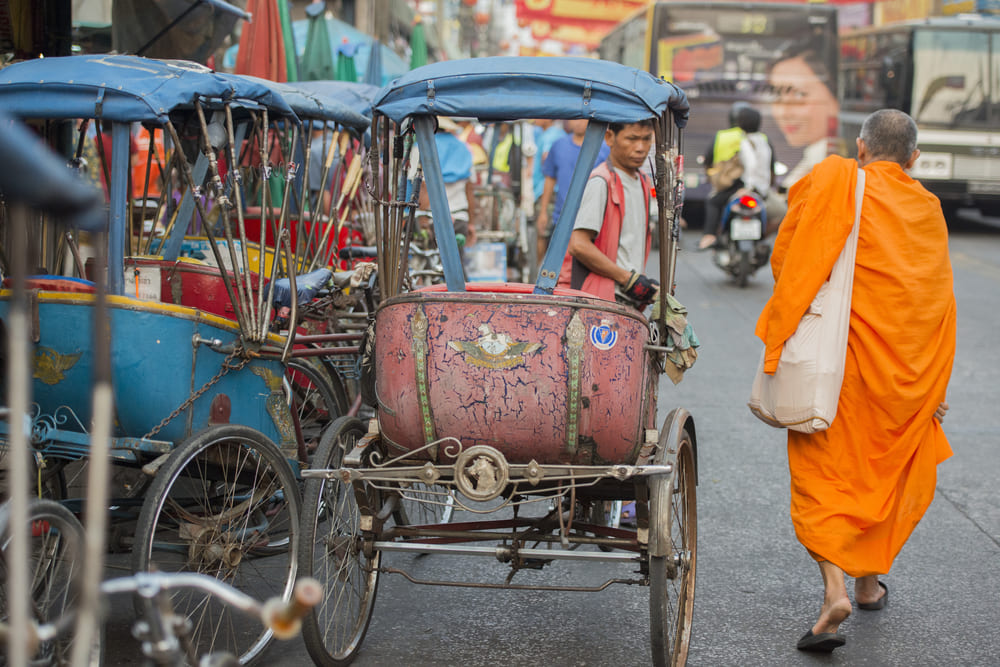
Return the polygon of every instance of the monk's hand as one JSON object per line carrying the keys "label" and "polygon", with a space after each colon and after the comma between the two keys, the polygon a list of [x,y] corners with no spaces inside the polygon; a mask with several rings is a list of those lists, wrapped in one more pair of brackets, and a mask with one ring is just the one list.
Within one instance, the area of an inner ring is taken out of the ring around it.
{"label": "monk's hand", "polygon": [[658,281],[652,280],[646,276],[638,273],[633,270],[624,286],[625,295],[637,303],[641,309],[653,301],[655,297],[659,285]]}
{"label": "monk's hand", "polygon": [[949,408],[948,402],[941,402],[938,407],[934,414],[934,418],[941,422],[944,418]]}

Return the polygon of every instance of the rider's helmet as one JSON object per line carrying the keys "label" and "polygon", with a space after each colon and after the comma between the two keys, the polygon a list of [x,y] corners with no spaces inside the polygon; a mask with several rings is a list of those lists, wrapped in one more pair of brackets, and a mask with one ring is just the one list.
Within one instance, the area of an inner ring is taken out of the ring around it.
{"label": "rider's helmet", "polygon": [[737,101],[732,104],[729,113],[729,126],[734,127],[738,125],[738,115],[741,109],[747,108],[751,108],[751,105],[745,101]]}
{"label": "rider's helmet", "polygon": [[760,131],[761,121],[761,113],[750,105],[746,105],[738,110],[734,124],[747,133],[754,133]]}

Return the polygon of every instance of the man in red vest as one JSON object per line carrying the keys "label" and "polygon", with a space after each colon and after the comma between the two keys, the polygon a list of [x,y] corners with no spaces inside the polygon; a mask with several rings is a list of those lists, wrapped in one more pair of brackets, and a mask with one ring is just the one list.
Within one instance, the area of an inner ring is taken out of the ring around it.
{"label": "man in red vest", "polygon": [[652,119],[629,124],[611,123],[604,138],[610,149],[608,160],[595,167],[586,186],[559,279],[559,285],[585,291],[603,299],[623,301],[642,309],[652,302],[659,284],[643,274],[650,247],[649,211],[652,188],[649,179],[639,171],[650,152],[654,134]]}

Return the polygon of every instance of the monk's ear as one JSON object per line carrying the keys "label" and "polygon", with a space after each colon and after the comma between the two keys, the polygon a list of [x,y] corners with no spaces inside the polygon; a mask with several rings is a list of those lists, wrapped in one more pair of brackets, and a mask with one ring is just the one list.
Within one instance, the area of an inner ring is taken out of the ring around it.
{"label": "monk's ear", "polygon": [[863,140],[859,136],[856,140],[857,152],[857,160],[862,166],[866,163],[868,155],[867,154],[867,148]]}
{"label": "monk's ear", "polygon": [[904,170],[909,171],[915,164],[920,154],[920,150],[915,149],[911,155],[909,160],[903,166]]}

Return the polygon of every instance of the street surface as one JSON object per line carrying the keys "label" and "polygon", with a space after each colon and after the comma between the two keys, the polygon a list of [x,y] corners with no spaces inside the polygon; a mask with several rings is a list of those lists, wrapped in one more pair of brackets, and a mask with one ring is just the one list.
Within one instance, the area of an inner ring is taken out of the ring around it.
{"label": "street surface", "polygon": [[[712,263],[710,254],[694,251],[700,231],[686,232],[679,261],[677,297],[686,305],[702,344],[699,361],[677,388],[664,378],[660,395],[660,420],[675,406],[686,406],[696,419],[698,446],[698,571],[690,665],[996,665],[1000,648],[1000,574],[1000,496],[997,483],[1000,466],[1000,410],[996,407],[1000,354],[996,326],[1000,309],[1000,230],[963,224],[953,228],[950,242],[959,312],[958,350],[948,398],[951,408],[944,425],[956,455],[940,466],[936,499],[885,580],[891,593],[887,607],[879,612],[856,611],[841,627],[849,642],[829,657],[799,653],[794,643],[812,625],[823,598],[818,568],[795,539],[788,513],[789,495],[784,433],[757,421],[744,406],[762,345],[753,335],[754,324],[774,284],[768,270],[759,271],[746,289],[738,289]],[[600,593],[547,593],[416,586],[397,576],[382,576],[370,628],[355,666],[408,666],[640,665],[649,663],[648,588],[612,587]],[[383,562],[428,577],[501,581],[508,569],[492,559],[392,554]],[[542,571],[517,575],[515,583],[594,584],[615,576],[630,576],[629,568],[597,564],[554,563]],[[301,638],[273,645],[262,664],[285,666],[310,664]],[[119,611],[109,656],[133,665],[137,658],[119,638],[127,612]]]}

